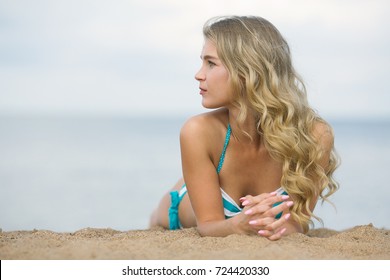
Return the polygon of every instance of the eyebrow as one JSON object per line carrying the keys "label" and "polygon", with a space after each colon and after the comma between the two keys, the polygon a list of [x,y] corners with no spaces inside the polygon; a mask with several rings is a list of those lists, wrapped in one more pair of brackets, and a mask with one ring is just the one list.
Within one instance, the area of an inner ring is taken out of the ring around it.
{"label": "eyebrow", "polygon": [[209,55],[205,55],[204,57],[200,56],[201,59],[206,60],[212,59],[217,60],[220,58]]}

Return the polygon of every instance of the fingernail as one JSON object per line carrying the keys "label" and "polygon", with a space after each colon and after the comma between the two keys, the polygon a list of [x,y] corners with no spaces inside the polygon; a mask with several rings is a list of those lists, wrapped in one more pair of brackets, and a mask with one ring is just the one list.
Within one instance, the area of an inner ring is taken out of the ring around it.
{"label": "fingernail", "polygon": [[286,200],[290,197],[287,195],[283,195],[281,196],[283,200]]}
{"label": "fingernail", "polygon": [[275,191],[273,192],[271,192],[270,195],[276,195],[278,193]]}
{"label": "fingernail", "polygon": [[290,218],[291,214],[289,213],[285,215],[285,220],[288,220]]}
{"label": "fingernail", "polygon": [[242,197],[238,200],[241,202],[245,201],[247,199],[244,197]]}
{"label": "fingernail", "polygon": [[245,206],[249,204],[249,201],[248,200],[244,200],[246,201],[242,202],[242,205]]}
{"label": "fingernail", "polygon": [[257,224],[257,221],[256,220],[253,220],[249,221],[250,226],[251,225],[253,225]]}
{"label": "fingernail", "polygon": [[248,215],[253,213],[254,212],[250,209],[245,212],[243,213],[247,215]]}
{"label": "fingernail", "polygon": [[286,232],[286,230],[288,229],[284,228],[280,231],[281,236],[282,235]]}
{"label": "fingernail", "polygon": [[289,201],[285,204],[289,207],[291,207],[293,205],[293,201]]}
{"label": "fingernail", "polygon": [[265,232],[263,230],[261,230],[257,232],[259,233],[257,234],[263,235]]}

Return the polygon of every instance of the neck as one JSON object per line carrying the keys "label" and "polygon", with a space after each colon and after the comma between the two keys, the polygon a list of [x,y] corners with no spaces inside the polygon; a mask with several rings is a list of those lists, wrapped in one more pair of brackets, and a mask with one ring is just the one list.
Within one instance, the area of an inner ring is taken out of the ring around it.
{"label": "neck", "polygon": [[261,141],[261,135],[257,131],[257,121],[254,115],[249,113],[243,123],[238,123],[237,119],[238,115],[238,110],[234,108],[229,110],[229,122],[232,129],[232,135],[239,141],[245,143],[247,142],[253,144],[259,144]]}

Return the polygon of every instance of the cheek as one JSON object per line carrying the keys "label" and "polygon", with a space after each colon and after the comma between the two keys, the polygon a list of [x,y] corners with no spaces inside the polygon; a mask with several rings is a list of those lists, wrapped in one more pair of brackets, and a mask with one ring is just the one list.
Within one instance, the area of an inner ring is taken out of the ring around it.
{"label": "cheek", "polygon": [[220,71],[216,73],[215,74],[214,79],[216,82],[217,80],[219,84],[223,84],[227,86],[230,85],[230,81],[228,73],[225,71]]}

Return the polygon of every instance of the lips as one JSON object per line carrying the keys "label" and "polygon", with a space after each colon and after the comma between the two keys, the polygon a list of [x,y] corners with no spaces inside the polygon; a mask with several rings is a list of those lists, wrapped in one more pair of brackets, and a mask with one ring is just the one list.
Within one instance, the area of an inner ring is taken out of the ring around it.
{"label": "lips", "polygon": [[199,87],[200,91],[201,96],[202,95],[206,93],[207,91],[207,90],[201,87]]}

